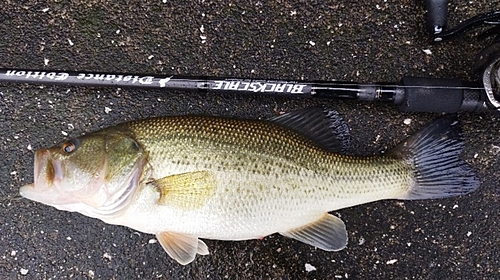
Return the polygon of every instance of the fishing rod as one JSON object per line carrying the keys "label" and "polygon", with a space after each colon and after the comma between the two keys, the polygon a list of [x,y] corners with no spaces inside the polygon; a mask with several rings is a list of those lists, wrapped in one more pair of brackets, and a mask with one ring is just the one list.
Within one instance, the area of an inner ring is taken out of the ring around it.
{"label": "fishing rod", "polygon": [[[149,89],[176,90],[186,90],[215,93],[252,94],[267,94],[272,95],[346,99],[362,101],[377,101],[396,104],[401,111],[428,112],[451,112],[466,111],[475,112],[488,111],[487,100],[496,110],[500,110],[500,93],[489,94],[481,84],[462,81],[458,79],[452,79],[417,77],[404,77],[399,84],[388,84],[384,83],[364,84],[345,82],[323,82],[319,81],[311,82],[283,80],[269,80],[234,78],[198,77],[133,74],[129,73],[108,73],[86,72],[30,70],[20,69],[0,69],[0,82],[29,83],[105,87],[123,87]],[[497,60],[488,70],[494,78],[489,80],[492,85],[487,88],[498,90],[492,83],[498,83],[500,64]]]}
{"label": "fishing rod", "polygon": [[[0,70],[0,82],[27,83],[104,87],[122,87],[165,90],[186,90],[215,93],[250,94],[264,94],[286,96],[295,96],[315,98],[330,98],[391,103],[397,106],[401,111],[416,112],[436,112],[453,113],[461,111],[474,112],[491,112],[500,114],[500,34],[493,43],[479,54],[476,67],[482,77],[480,81],[472,82],[451,78],[409,77],[405,77],[398,83],[381,83],[365,84],[349,82],[329,81],[304,81],[206,77],[166,75],[150,75],[127,73],[115,73],[64,71],[55,71],[9,68]],[[456,27],[445,31],[441,25],[440,32],[434,32],[434,41],[453,38],[467,31],[483,25],[495,26],[484,34],[490,36],[495,34],[491,30],[500,33],[500,10],[476,16]],[[441,20],[437,23],[431,24],[447,24]]]}

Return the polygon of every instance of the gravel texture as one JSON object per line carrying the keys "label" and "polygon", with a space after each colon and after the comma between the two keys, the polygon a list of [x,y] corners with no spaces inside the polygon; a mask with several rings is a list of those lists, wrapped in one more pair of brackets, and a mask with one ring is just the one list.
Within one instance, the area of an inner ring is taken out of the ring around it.
{"label": "gravel texture", "polygon": [[[499,119],[489,114],[459,114],[468,140],[464,157],[475,169],[482,183],[479,190],[467,196],[435,201],[381,201],[335,212],[346,222],[350,243],[344,251],[325,252],[279,235],[273,235],[260,240],[234,242],[207,240],[211,255],[199,257],[190,265],[181,266],[167,256],[152,236],[123,227],[109,225],[76,213],[62,212],[50,207],[21,198],[18,193],[19,187],[33,181],[33,151],[72,137],[125,121],[161,115],[192,114],[210,114],[257,118],[267,118],[284,112],[319,104],[337,109],[349,123],[353,139],[352,153],[363,155],[377,154],[386,151],[437,117],[437,114],[401,113],[389,105],[279,97],[107,88],[13,84],[0,84],[0,279],[155,279],[240,279],[491,279],[500,277],[499,155],[500,151]],[[362,82],[397,81],[404,75],[477,79],[472,70],[475,56],[486,44],[469,35],[452,42],[433,44],[424,29],[425,13],[422,1],[405,0],[269,1],[175,1],[171,0],[85,1],[17,1],[7,0],[0,11],[0,67],[117,72],[249,77],[303,80],[341,80]],[[500,7],[499,0],[472,1],[450,1],[450,26],[478,13]]]}

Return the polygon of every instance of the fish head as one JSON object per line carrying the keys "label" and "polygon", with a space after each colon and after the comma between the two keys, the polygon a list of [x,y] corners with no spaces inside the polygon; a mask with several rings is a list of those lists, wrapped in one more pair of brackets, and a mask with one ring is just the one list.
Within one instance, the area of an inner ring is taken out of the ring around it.
{"label": "fish head", "polygon": [[91,217],[101,217],[115,214],[126,207],[139,185],[145,164],[145,154],[139,144],[124,132],[106,132],[96,133],[69,140],[50,148],[37,150],[35,154],[34,173],[34,183],[21,187],[20,193],[23,197],[49,205],[53,206],[61,210],[76,211]]}

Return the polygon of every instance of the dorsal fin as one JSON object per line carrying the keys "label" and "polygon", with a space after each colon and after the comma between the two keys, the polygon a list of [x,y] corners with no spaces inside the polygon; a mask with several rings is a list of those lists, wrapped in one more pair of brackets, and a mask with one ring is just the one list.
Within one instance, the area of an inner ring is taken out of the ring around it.
{"label": "dorsal fin", "polygon": [[309,108],[303,109],[287,113],[277,117],[271,118],[270,121],[284,126],[312,140],[320,146],[330,151],[340,153],[347,151],[350,141],[350,137],[349,128],[347,124],[342,118],[338,112],[333,110],[329,110],[323,107],[311,107]]}

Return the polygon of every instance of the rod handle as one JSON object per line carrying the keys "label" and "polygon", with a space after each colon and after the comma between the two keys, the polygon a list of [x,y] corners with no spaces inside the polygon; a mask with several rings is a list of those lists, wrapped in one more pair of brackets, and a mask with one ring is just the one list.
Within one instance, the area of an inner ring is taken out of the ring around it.
{"label": "rod handle", "polygon": [[413,77],[404,77],[401,82],[404,89],[403,97],[398,105],[401,111],[414,112],[456,113],[460,111],[479,112],[488,110],[484,100],[484,93],[479,89],[479,85],[472,83],[463,81],[459,79],[443,78]]}

